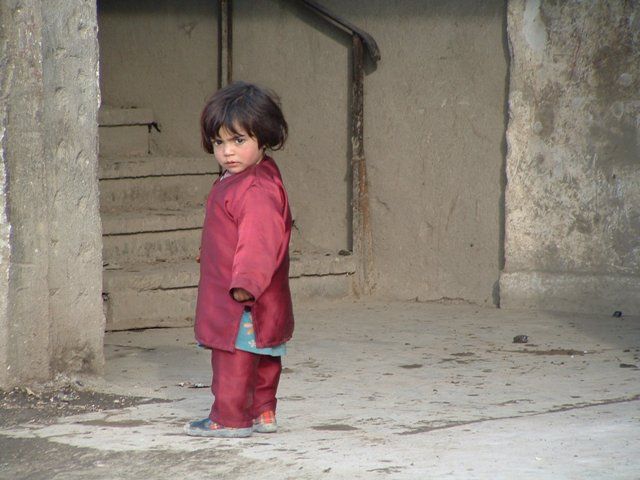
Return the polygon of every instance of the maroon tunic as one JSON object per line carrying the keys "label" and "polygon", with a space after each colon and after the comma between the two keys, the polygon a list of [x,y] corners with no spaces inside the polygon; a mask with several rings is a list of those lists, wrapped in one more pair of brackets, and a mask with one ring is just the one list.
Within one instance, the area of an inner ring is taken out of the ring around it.
{"label": "maroon tunic", "polygon": [[[289,286],[289,245],[292,222],[287,196],[278,167],[271,158],[265,157],[261,162],[223,180],[215,180],[207,200],[206,212],[202,234],[200,261],[200,277],[196,310],[195,335],[198,342],[208,347],[233,352],[241,317],[245,306],[251,307],[257,346],[261,348],[280,345],[291,338],[294,325],[291,296]],[[236,302],[230,294],[233,288],[242,288],[250,292],[256,301],[242,303]]]}

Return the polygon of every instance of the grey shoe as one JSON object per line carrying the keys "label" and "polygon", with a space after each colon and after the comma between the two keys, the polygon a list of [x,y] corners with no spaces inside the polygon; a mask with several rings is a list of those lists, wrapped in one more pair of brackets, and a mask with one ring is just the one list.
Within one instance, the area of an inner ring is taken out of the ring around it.
{"label": "grey shoe", "polygon": [[184,432],[190,436],[208,437],[229,438],[243,438],[251,436],[253,430],[251,427],[241,428],[235,428],[225,427],[217,423],[212,421],[208,418],[191,422],[184,426]]}
{"label": "grey shoe", "polygon": [[253,426],[253,431],[259,433],[273,433],[277,432],[277,424],[274,411],[270,410],[262,413],[258,418],[254,419]]}

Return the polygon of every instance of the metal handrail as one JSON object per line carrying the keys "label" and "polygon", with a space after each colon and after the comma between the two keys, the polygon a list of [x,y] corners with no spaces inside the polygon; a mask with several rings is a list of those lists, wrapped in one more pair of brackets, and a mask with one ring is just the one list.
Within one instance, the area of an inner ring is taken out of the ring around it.
{"label": "metal handrail", "polygon": [[356,271],[357,279],[355,286],[357,293],[369,294],[374,287],[373,272],[373,245],[366,161],[364,149],[364,50],[366,50],[375,67],[381,57],[378,45],[371,35],[335,14],[313,0],[299,0],[302,4],[325,20],[348,32],[352,39],[351,51],[352,55],[350,120],[351,140],[350,158],[352,179],[352,249],[358,261],[358,267]]}
{"label": "metal handrail", "polygon": [[330,11],[325,7],[312,0],[300,0],[304,5],[317,14],[322,17],[345,30],[352,35],[358,35],[362,40],[368,54],[375,65],[381,58],[380,52],[377,44],[375,40],[370,34]]}

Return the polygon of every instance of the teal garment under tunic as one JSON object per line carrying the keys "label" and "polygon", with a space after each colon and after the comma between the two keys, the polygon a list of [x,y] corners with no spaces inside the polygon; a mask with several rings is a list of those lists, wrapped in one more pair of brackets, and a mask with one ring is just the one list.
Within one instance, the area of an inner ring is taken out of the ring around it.
{"label": "teal garment under tunic", "polygon": [[235,344],[235,348],[240,350],[258,354],[274,356],[283,356],[286,352],[286,343],[274,347],[260,348],[256,347],[255,332],[254,333],[253,323],[250,311],[245,310],[241,319],[240,326]]}

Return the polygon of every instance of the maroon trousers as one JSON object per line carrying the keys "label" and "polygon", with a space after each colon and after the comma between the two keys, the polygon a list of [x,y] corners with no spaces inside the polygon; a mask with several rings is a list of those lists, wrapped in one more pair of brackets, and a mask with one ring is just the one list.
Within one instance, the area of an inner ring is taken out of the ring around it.
{"label": "maroon trousers", "polygon": [[254,418],[267,411],[276,409],[276,393],[282,368],[280,357],[256,354],[239,350],[232,352],[216,349],[212,349],[212,392],[215,398],[209,417],[213,421],[226,427],[237,428],[244,428],[252,426]]}

